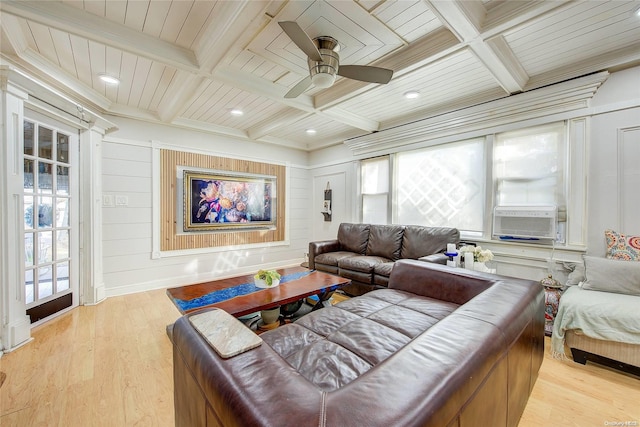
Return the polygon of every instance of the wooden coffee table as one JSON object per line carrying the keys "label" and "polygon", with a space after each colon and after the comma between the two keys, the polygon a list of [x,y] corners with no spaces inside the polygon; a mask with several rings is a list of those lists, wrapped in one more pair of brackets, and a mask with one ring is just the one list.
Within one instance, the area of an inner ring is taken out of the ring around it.
{"label": "wooden coffee table", "polygon": [[[313,295],[319,295],[320,301],[316,306],[323,307],[322,302],[327,300],[334,291],[350,283],[350,280],[338,276],[301,267],[292,267],[277,270],[281,275],[283,280],[278,287],[257,290],[245,295],[234,295],[230,292],[227,299],[193,308],[182,309],[176,300],[189,301],[210,296],[217,296],[222,294],[218,291],[231,291],[249,283],[253,283],[253,274],[167,289],[167,294],[180,312],[184,314],[210,307],[220,308],[237,317],[291,303]],[[286,277],[292,277],[292,280],[285,281]]]}

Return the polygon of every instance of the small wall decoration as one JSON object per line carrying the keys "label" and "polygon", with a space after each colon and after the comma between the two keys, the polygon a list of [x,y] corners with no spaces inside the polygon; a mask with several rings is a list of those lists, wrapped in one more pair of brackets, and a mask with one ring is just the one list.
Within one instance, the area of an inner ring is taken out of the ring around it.
{"label": "small wall decoration", "polygon": [[324,217],[324,221],[331,221],[332,217],[331,205],[332,197],[332,192],[330,188],[330,184],[331,183],[327,182],[326,190],[324,191],[323,210],[320,212],[322,213]]}
{"label": "small wall decoration", "polygon": [[276,177],[272,176],[197,170],[185,170],[183,174],[184,198],[184,222],[183,228],[185,232],[239,229],[274,228],[276,219]]}

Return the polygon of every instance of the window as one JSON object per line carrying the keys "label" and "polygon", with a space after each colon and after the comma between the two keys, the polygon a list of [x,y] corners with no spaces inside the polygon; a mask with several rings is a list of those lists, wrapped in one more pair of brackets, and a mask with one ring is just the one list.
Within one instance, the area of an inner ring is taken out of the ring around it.
{"label": "window", "polygon": [[555,205],[562,209],[566,208],[565,168],[566,160],[566,144],[563,122],[549,125],[512,132],[497,134],[493,150],[495,189],[496,205]]}
{"label": "window", "polygon": [[388,218],[389,169],[389,157],[384,157],[376,158],[362,161],[361,168],[362,219],[363,223],[378,224],[388,224]]}
{"label": "window", "polygon": [[396,158],[395,203],[394,222],[401,224],[411,224],[455,227],[459,229],[474,232],[481,232],[483,224],[485,176],[484,139],[472,140],[436,146],[422,150],[399,153]]}
{"label": "window", "polygon": [[[559,218],[566,218],[567,195],[568,145],[565,122],[560,122],[546,125],[489,135],[479,138],[436,145],[423,149],[396,153],[390,157],[362,160],[362,200],[363,222],[427,225],[457,228],[469,236],[490,236],[489,226],[494,205],[557,205],[560,213]],[[387,218],[387,212],[392,212],[391,218]],[[388,167],[393,165],[391,175]]]}

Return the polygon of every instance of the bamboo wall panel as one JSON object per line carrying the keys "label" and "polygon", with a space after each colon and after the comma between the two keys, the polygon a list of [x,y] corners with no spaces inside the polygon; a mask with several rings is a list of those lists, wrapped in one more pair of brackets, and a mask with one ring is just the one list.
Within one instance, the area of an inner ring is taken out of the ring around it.
{"label": "bamboo wall panel", "polygon": [[[161,238],[160,247],[162,251],[166,251],[192,249],[283,241],[285,237],[285,208],[286,166],[192,153],[163,149],[160,151],[161,167],[160,187],[161,191]],[[183,201],[177,199],[178,191],[176,179],[179,166],[225,171],[275,176],[277,180],[276,197],[276,228],[272,230],[229,230],[210,232],[201,232],[185,234],[178,234],[178,212],[182,210]]]}

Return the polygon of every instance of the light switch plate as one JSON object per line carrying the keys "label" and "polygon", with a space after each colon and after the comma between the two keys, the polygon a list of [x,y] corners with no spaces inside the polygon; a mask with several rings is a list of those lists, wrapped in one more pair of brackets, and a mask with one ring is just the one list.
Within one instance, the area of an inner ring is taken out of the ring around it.
{"label": "light switch plate", "polygon": [[103,195],[103,207],[113,207],[114,205],[114,196],[112,195],[105,195],[107,194]]}

